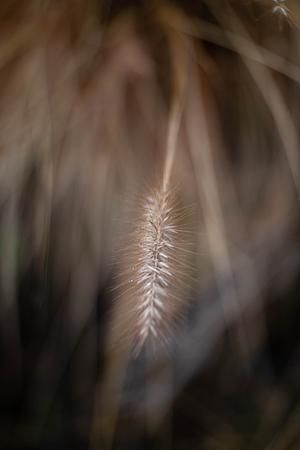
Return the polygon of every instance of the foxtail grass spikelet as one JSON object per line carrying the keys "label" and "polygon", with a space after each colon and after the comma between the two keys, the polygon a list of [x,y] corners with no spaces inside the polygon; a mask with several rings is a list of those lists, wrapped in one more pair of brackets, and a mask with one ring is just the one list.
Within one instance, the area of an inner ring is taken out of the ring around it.
{"label": "foxtail grass spikelet", "polygon": [[132,342],[134,357],[138,355],[147,341],[154,349],[159,345],[164,347],[168,345],[172,336],[174,328],[182,316],[183,308],[187,294],[185,290],[190,273],[191,259],[190,233],[186,228],[187,215],[180,207],[174,193],[170,190],[155,189],[146,194],[140,208],[138,217],[124,259],[127,269],[123,270],[121,288],[121,297],[123,313],[121,314],[122,320],[119,324],[130,338]]}

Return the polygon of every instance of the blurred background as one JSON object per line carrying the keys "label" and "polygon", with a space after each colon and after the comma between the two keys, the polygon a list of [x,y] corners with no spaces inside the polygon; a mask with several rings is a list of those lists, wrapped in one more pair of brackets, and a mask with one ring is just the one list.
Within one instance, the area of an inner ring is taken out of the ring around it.
{"label": "blurred background", "polygon": [[[299,125],[300,113],[300,3],[296,0],[187,0],[168,2],[161,0],[1,0],[0,11],[0,449],[45,449],[266,450],[300,450],[300,236],[299,232],[300,172]],[[147,195],[160,185],[164,172],[172,113],[175,102],[182,104],[169,189],[177,198],[176,215],[180,216],[179,234],[187,233],[170,267],[174,280],[185,279],[177,293],[180,302],[166,310],[168,330],[165,346],[159,338],[150,350],[146,345],[135,358],[130,344],[135,325],[126,321],[134,300],[131,288],[136,265],[134,247],[140,248],[142,213]],[[174,311],[180,320],[168,322]]]}

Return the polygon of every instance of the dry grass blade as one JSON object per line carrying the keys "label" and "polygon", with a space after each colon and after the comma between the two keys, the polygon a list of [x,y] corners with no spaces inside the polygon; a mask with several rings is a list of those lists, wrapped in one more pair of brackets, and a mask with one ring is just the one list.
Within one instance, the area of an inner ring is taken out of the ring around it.
{"label": "dry grass blade", "polygon": [[137,214],[137,224],[133,232],[121,267],[120,302],[121,319],[117,321],[116,332],[117,336],[121,330],[133,341],[134,353],[137,357],[147,340],[155,346],[157,342],[167,343],[170,338],[172,324],[180,313],[180,305],[182,296],[181,287],[188,272],[188,263],[185,258],[189,251],[183,221],[174,197],[171,181],[172,172],[178,144],[178,138],[185,95],[186,81],[187,56],[178,35],[171,31],[168,23],[163,23],[170,47],[170,53],[173,59],[173,86],[174,90],[167,131],[166,142],[166,153],[161,180],[156,188],[151,192],[147,193]]}
{"label": "dry grass blade", "polygon": [[[287,162],[298,199],[300,198],[299,173],[300,162],[299,159],[299,141],[295,124],[278,86],[267,69],[261,65],[258,66],[250,61],[247,57],[243,56],[243,61],[253,79],[254,80],[272,115],[280,138],[282,142],[282,148],[285,153]],[[246,29],[233,10],[230,7],[230,21],[239,32],[239,34],[244,34],[249,41],[250,39]],[[231,33],[227,36],[240,54],[243,55],[243,41],[236,38],[235,34]],[[222,17],[214,7],[213,11],[222,23]]]}

